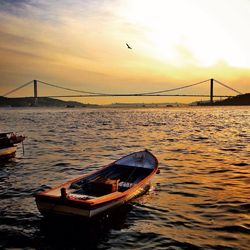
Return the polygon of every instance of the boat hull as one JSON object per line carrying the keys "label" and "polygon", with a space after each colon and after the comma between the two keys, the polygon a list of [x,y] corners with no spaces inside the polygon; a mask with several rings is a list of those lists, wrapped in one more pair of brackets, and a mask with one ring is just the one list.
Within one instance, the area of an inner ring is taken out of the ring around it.
{"label": "boat hull", "polygon": [[16,146],[11,146],[13,147],[9,147],[0,149],[0,158],[1,160],[10,159],[14,157],[15,157],[16,151]]}
{"label": "boat hull", "polygon": [[150,186],[151,185],[147,184],[141,187],[121,198],[116,200],[112,200],[98,205],[92,205],[94,206],[83,204],[80,202],[70,202],[70,200],[64,200],[60,198],[51,200],[52,199],[47,199],[43,197],[36,196],[36,202],[38,209],[42,215],[47,216],[69,216],[87,218],[91,218],[109,211],[115,208],[131,201],[135,198],[142,195],[147,192]]}

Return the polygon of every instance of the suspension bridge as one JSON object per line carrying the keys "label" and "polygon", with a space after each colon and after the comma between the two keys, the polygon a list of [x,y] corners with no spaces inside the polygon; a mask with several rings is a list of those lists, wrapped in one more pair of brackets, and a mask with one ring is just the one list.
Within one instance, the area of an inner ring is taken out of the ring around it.
{"label": "suspension bridge", "polygon": [[[75,89],[64,87],[58,84],[54,84],[38,80],[33,80],[26,83],[14,89],[13,89],[2,95],[4,97],[10,96],[10,95],[27,86],[33,84],[34,93],[33,98],[34,96],[34,103],[37,103],[38,97],[62,98],[65,97],[119,97],[140,96],[144,97],[155,96],[161,97],[162,96],[191,97],[209,97],[211,105],[214,101],[214,98],[226,98],[235,96],[236,95],[214,95],[214,83],[218,84],[224,87],[237,94],[242,94],[242,93],[226,84],[219,81],[215,79],[208,79],[206,80],[174,88],[167,89],[158,91],[147,92],[141,93],[127,93],[129,94],[121,93],[103,93],[87,91]],[[40,84],[45,85],[59,89],[61,89],[72,92],[76,93],[78,94],[64,95],[54,95],[38,96],[38,84],[40,87]],[[210,85],[210,92],[207,94],[171,94],[170,92],[178,91],[180,90],[189,88],[200,85],[206,83]]]}

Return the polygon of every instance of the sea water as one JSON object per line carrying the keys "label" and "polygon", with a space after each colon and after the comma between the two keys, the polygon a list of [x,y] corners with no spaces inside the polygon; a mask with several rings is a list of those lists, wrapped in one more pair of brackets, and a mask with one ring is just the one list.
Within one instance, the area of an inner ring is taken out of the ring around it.
{"label": "sea water", "polygon": [[[57,249],[249,249],[250,241],[250,107],[183,107],[179,108],[126,109],[98,108],[94,109],[84,108],[61,109],[57,108],[8,108],[0,110],[0,132],[14,131],[24,133],[27,137],[24,143],[24,156],[21,144],[18,146],[16,160],[0,164],[0,248]],[[150,150],[159,160],[160,174],[153,178],[149,192],[125,206],[92,222],[62,220],[56,223],[44,219],[37,209],[34,198],[34,193],[52,187],[102,166],[127,154],[144,149]]]}

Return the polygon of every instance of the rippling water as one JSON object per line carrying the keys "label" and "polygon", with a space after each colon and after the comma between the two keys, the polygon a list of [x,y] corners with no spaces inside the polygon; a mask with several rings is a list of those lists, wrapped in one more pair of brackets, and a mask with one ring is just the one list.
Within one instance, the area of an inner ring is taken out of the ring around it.
{"label": "rippling water", "polygon": [[[142,109],[0,109],[0,128],[2,132],[15,131],[25,133],[28,137],[25,141],[25,154],[22,156],[22,149],[19,145],[16,160],[6,163],[1,163],[0,176],[0,248],[79,249],[249,249],[250,241],[250,113],[250,107],[214,107],[204,108],[192,107],[188,108]],[[149,193],[135,200],[132,204],[122,208],[115,214],[111,214],[90,223],[63,221],[52,223],[43,219],[36,207],[33,195],[36,192],[73,178],[107,163],[131,152],[147,148],[159,158],[161,174],[154,177]]]}

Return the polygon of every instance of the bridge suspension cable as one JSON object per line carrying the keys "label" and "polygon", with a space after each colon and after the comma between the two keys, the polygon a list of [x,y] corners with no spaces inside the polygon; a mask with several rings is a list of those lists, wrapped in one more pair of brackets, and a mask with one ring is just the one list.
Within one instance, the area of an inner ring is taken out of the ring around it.
{"label": "bridge suspension cable", "polygon": [[187,85],[181,87],[169,89],[160,91],[150,92],[141,93],[140,95],[146,95],[157,94],[169,92],[177,90],[179,90],[194,86],[204,83],[208,81],[210,81],[210,79],[206,79],[208,80],[201,81],[193,84]]}
{"label": "bridge suspension cable", "polygon": [[70,88],[62,87],[58,85],[45,82],[38,80],[38,82],[39,82],[46,85],[58,88],[75,92],[80,93],[95,95],[99,95],[103,96],[107,95],[108,96],[115,95],[120,96],[125,95],[130,96],[135,95],[140,96],[147,95],[151,95],[163,93],[169,92],[177,90],[179,90],[187,88],[194,86],[210,81],[210,79],[206,79],[208,80],[201,81],[193,84],[187,85],[181,87],[169,89],[164,90],[160,91],[148,92],[141,93],[123,94],[119,93],[115,94],[113,92],[112,94],[108,93],[101,93],[85,91],[78,90]]}
{"label": "bridge suspension cable", "polygon": [[[38,80],[37,81],[43,84],[57,88],[71,91],[79,93],[89,94],[98,95],[106,95],[103,93],[99,93],[86,91],[78,90],[70,88],[63,87],[58,85],[45,82]],[[108,95],[110,94],[105,94]]]}
{"label": "bridge suspension cable", "polygon": [[18,90],[34,82],[32,81],[34,80],[30,81],[12,90],[4,94],[3,97],[4,97],[11,94],[12,93],[16,92]]}
{"label": "bridge suspension cable", "polygon": [[214,81],[223,86],[239,94],[243,94],[242,93],[238,91],[223,83],[219,81],[214,79]]}

